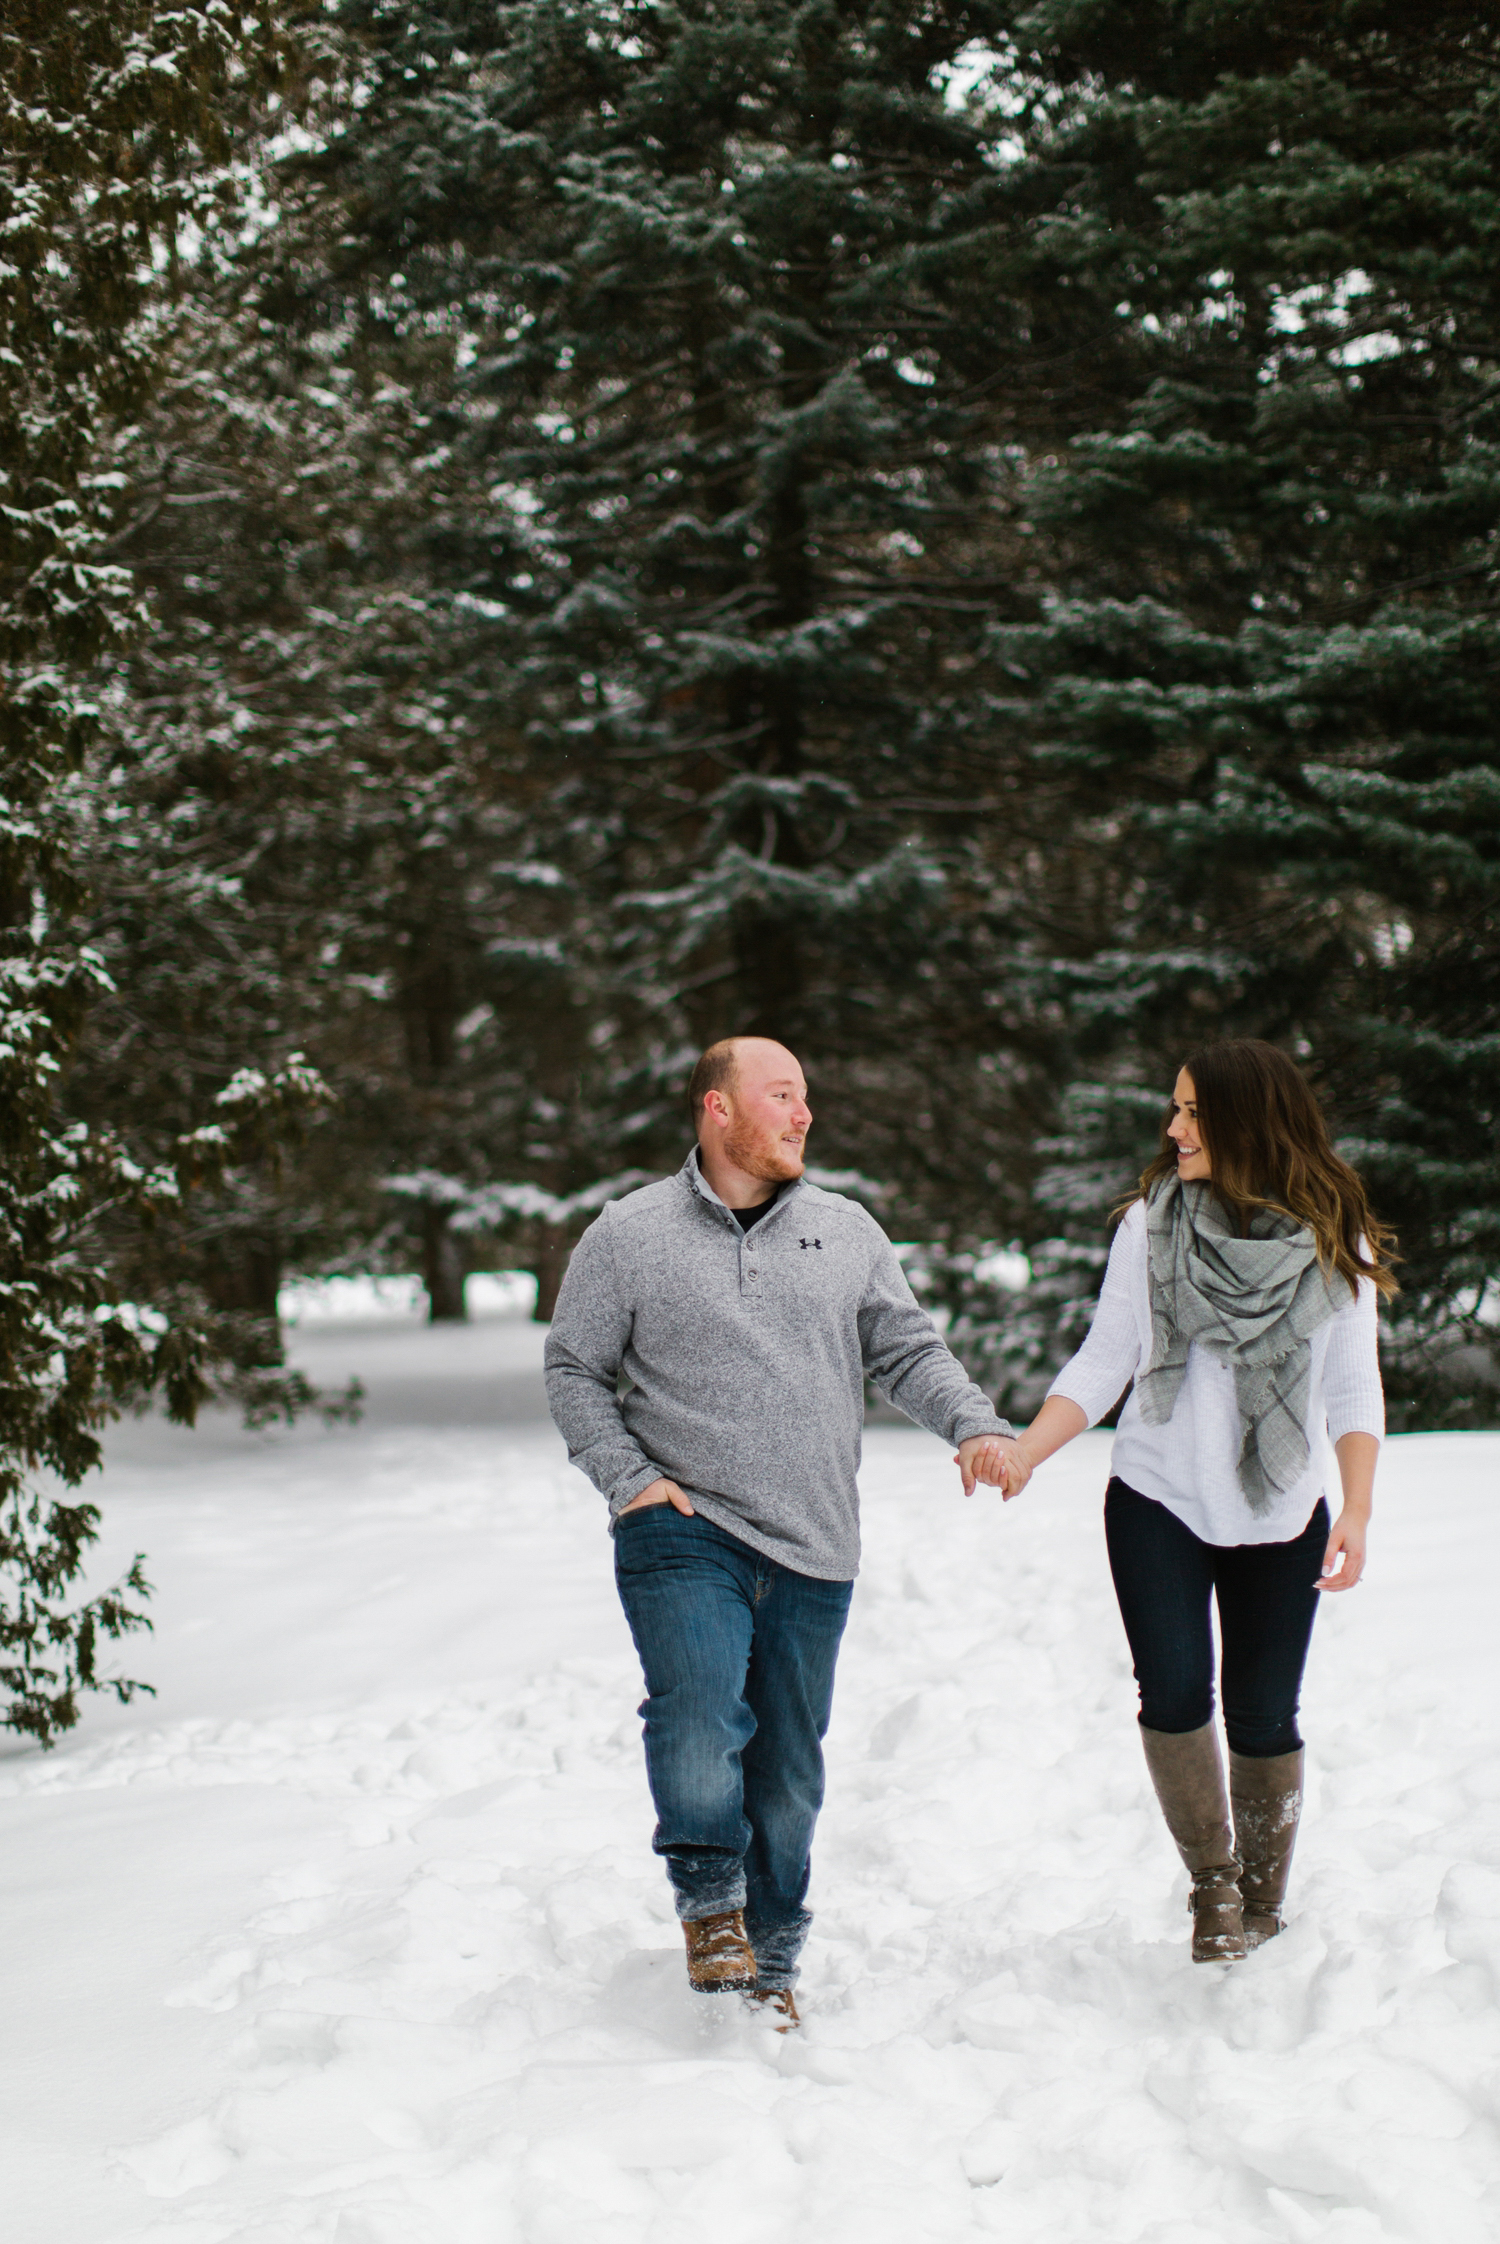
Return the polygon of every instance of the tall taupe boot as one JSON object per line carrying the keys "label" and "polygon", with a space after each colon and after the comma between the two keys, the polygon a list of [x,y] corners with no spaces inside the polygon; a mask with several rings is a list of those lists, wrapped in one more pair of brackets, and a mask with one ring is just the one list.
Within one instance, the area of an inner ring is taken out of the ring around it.
{"label": "tall taupe boot", "polygon": [[1140,1727],[1147,1763],[1167,1826],[1193,1881],[1190,1904],[1193,1915],[1192,1957],[1194,1961],[1235,1961],[1246,1956],[1239,1877],[1217,1737],[1212,1723],[1180,1735]]}
{"label": "tall taupe boot", "polygon": [[1254,1948],[1282,1930],[1282,1910],[1301,1811],[1305,1753],[1301,1749],[1268,1758],[1252,1758],[1229,1752],[1229,1778],[1235,1835],[1242,1864],[1243,1923],[1247,1947]]}

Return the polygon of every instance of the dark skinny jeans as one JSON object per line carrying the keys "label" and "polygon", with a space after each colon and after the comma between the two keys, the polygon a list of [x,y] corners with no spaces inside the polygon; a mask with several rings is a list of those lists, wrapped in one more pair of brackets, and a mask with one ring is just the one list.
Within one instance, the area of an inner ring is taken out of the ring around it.
{"label": "dark skinny jeans", "polygon": [[1305,1530],[1289,1541],[1224,1547],[1205,1543],[1163,1505],[1112,1479],[1106,1493],[1105,1522],[1109,1558],[1140,1692],[1141,1726],[1161,1732],[1183,1734],[1208,1724],[1214,1713],[1213,1639],[1209,1606],[1217,1596],[1222,1653],[1221,1678],[1225,1728],[1230,1748],[1246,1758],[1267,1758],[1296,1750],[1302,1743],[1297,1717],[1301,1683],[1320,1594],[1316,1589],[1329,1530],[1329,1509],[1321,1498]]}

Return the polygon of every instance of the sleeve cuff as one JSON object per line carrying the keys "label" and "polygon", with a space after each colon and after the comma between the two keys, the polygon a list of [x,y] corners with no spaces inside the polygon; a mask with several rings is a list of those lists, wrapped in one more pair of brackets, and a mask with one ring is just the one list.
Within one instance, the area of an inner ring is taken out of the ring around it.
{"label": "sleeve cuff", "polygon": [[610,1489],[608,1501],[609,1515],[612,1519],[657,1479],[669,1478],[658,1465],[648,1461],[621,1479]]}
{"label": "sleeve cuff", "polygon": [[951,1437],[956,1445],[970,1439],[991,1435],[998,1435],[1012,1439],[1016,1438],[1015,1431],[1009,1421],[991,1412],[982,1415],[976,1412],[959,1419]]}
{"label": "sleeve cuff", "polygon": [[1128,1379],[1117,1392],[1111,1393],[1107,1399],[1093,1404],[1084,1395],[1066,1387],[1055,1384],[1049,1388],[1045,1399],[1049,1400],[1055,1397],[1069,1401],[1085,1413],[1087,1424],[1086,1430],[1092,1429],[1117,1400],[1127,1384]]}

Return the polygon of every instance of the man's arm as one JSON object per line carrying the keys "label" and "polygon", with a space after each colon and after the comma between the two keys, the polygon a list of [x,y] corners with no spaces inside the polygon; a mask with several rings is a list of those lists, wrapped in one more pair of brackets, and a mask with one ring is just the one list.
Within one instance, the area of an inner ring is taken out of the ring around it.
{"label": "man's arm", "polygon": [[915,1297],[892,1247],[881,1235],[859,1312],[859,1331],[864,1368],[877,1390],[899,1410],[929,1431],[959,1446],[984,1435],[1015,1438],[1010,1423],[997,1415],[985,1394],[967,1375]]}
{"label": "man's arm", "polygon": [[630,1336],[632,1319],[629,1307],[620,1299],[606,1209],[583,1235],[573,1253],[559,1296],[543,1355],[550,1414],[568,1446],[569,1457],[607,1498],[613,1516],[663,1476],[624,1425],[617,1392],[622,1358]]}

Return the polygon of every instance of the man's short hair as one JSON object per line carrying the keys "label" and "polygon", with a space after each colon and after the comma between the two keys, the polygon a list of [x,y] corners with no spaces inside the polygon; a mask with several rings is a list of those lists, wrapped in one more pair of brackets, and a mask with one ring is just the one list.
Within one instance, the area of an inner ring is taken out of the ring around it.
{"label": "man's short hair", "polygon": [[693,1069],[688,1088],[688,1104],[695,1131],[700,1124],[705,1097],[712,1090],[723,1091],[733,1089],[738,1073],[737,1038],[730,1037],[716,1041],[701,1054]]}

